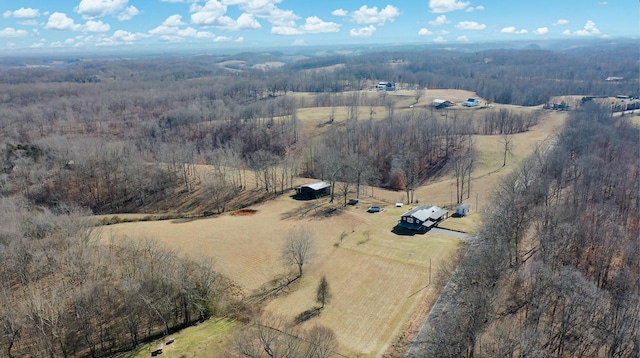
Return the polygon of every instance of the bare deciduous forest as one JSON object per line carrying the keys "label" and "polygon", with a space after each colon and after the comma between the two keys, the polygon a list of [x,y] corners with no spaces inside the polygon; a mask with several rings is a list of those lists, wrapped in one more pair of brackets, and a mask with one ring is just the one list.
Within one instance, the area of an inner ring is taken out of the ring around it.
{"label": "bare deciduous forest", "polygon": [[[349,195],[367,184],[399,191],[412,204],[415,189],[433,177],[455,171],[458,203],[470,185],[474,161],[473,135],[504,135],[506,148],[509,135],[524,132],[539,122],[539,113],[487,108],[469,118],[431,110],[399,111],[393,95],[366,91],[372,84],[384,79],[413,90],[443,88],[472,90],[491,103],[536,106],[550,102],[552,96],[638,96],[637,42],[599,43],[557,51],[532,48],[518,50],[374,52],[347,56],[301,57],[275,53],[127,59],[0,58],[0,126],[2,166],[0,186],[0,356],[105,357],[133,350],[137,345],[212,317],[227,317],[244,322],[254,319],[255,309],[243,301],[244,292],[206,257],[186,258],[146,237],[99,243],[93,214],[164,213],[181,216],[218,214],[284,193],[298,176],[319,178],[332,184],[331,198],[346,206]],[[458,286],[457,309],[448,314],[423,349],[426,356],[544,356],[635,357],[640,355],[639,176],[638,129],[624,116],[614,117],[609,109],[589,102],[571,112],[568,125],[550,147],[533,153],[498,189],[492,210],[487,212],[477,245],[472,245],[452,277]],[[259,358],[268,348],[295,349],[311,357],[329,357],[336,344],[333,332],[324,327],[282,336],[279,325],[262,326],[259,322],[244,333],[241,355]],[[299,109],[324,108],[328,113],[321,137],[304,137]],[[265,70],[256,64],[280,61],[281,66]],[[608,83],[604,78],[616,75],[626,80]],[[210,164],[212,171],[205,173],[197,166]]]}
{"label": "bare deciduous forest", "polygon": [[440,333],[430,336],[425,349],[427,356],[489,356],[493,357],[540,356],[636,357],[640,352],[640,268],[638,264],[640,228],[638,212],[640,201],[638,142],[640,135],[638,128],[631,126],[626,118],[615,118],[598,106],[588,106],[571,114],[567,127],[548,151],[536,153],[522,164],[520,170],[506,179],[496,193],[493,209],[488,212],[477,246],[470,248],[453,279],[457,288],[452,302],[457,308],[439,321]]}

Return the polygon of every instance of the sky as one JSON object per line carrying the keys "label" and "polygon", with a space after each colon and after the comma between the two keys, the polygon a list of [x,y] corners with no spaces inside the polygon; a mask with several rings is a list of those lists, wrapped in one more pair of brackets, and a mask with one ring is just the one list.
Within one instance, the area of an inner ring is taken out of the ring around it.
{"label": "sky", "polygon": [[18,50],[70,49],[92,51],[100,48],[123,49],[188,46],[200,48],[234,48],[373,44],[434,43],[451,44],[491,42],[505,40],[540,40],[570,38],[637,38],[639,31],[639,2],[632,0],[595,1],[587,0],[385,0],[144,0],[0,0],[0,55],[6,55]]}

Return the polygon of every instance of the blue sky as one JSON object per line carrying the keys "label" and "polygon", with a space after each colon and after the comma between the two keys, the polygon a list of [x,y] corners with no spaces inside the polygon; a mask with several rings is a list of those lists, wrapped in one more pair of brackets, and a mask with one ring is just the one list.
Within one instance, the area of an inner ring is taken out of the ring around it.
{"label": "blue sky", "polygon": [[184,44],[205,48],[289,46],[305,46],[336,44],[428,43],[476,43],[505,40],[535,40],[569,38],[598,38],[637,37],[639,30],[639,3],[634,0],[593,1],[589,0],[390,0],[386,1],[364,0],[113,0],[0,0],[0,54],[8,54],[17,49],[43,49],[62,48],[92,50],[99,48],[141,48],[147,46],[170,46]]}

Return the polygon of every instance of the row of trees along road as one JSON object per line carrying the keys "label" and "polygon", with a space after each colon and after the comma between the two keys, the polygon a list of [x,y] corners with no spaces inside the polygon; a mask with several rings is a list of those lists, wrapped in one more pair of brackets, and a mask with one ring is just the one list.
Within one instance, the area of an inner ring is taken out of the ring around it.
{"label": "row of trees along road", "polygon": [[550,147],[536,151],[519,169],[503,181],[496,193],[492,209],[486,212],[485,223],[480,231],[477,244],[472,245],[453,277],[457,288],[449,303],[457,308],[436,321],[436,333],[430,336],[424,350],[426,356],[451,357],[503,357],[526,356],[565,357],[636,357],[640,355],[640,267],[637,262],[640,252],[640,217],[640,165],[637,147],[640,131],[624,117],[613,117],[604,109],[591,105],[570,115],[566,128],[550,143]]}

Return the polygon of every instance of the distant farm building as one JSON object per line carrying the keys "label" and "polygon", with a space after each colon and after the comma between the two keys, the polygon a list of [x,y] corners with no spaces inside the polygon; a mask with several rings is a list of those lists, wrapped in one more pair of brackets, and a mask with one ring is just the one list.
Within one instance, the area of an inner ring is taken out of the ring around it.
{"label": "distant farm building", "polygon": [[398,223],[398,226],[404,229],[415,231],[425,231],[439,222],[447,218],[448,214],[448,210],[435,206],[418,206],[402,215]]}
{"label": "distant farm building", "polygon": [[391,82],[378,82],[380,83],[375,86],[376,90],[381,91],[395,91],[396,89],[395,84]]}
{"label": "distant farm building", "polygon": [[448,100],[442,99],[436,99],[431,103],[431,107],[438,109],[443,109],[447,107],[453,106],[456,104]]}
{"label": "distant farm building", "polygon": [[305,199],[315,199],[323,196],[330,195],[331,191],[331,185],[323,181],[305,184],[295,188],[297,197]]}
{"label": "distant farm building", "polygon": [[555,103],[552,105],[552,109],[554,110],[565,111],[570,110],[570,105],[569,105],[564,102],[560,102],[562,103]]}

